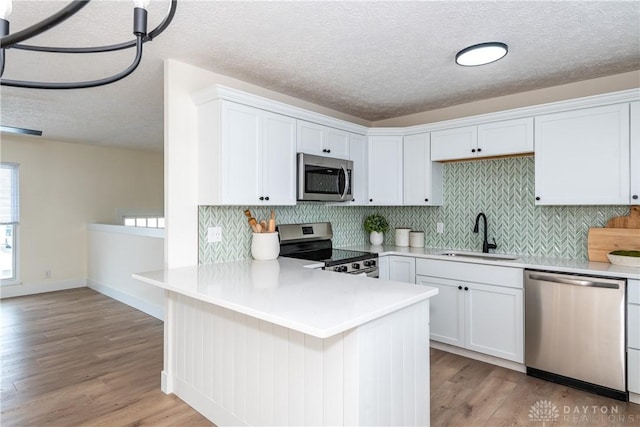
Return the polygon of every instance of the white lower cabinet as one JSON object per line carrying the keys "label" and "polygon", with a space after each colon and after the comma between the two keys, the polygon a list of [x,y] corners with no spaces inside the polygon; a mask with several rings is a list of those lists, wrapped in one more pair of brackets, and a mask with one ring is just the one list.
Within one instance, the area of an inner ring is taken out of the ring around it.
{"label": "white lower cabinet", "polygon": [[628,304],[627,321],[627,383],[628,391],[635,394],[636,396],[630,396],[630,400],[640,404],[640,280],[629,279],[627,285]]}
{"label": "white lower cabinet", "polygon": [[389,268],[389,275],[388,279],[391,280],[410,283],[415,283],[415,257],[395,256],[389,256],[388,258]]}
{"label": "white lower cabinet", "polygon": [[415,283],[415,263],[416,261],[414,257],[410,257],[391,255],[379,257],[378,261],[379,273],[379,279],[388,280],[411,283]]}
{"label": "white lower cabinet", "polygon": [[431,299],[431,339],[437,341],[520,363],[524,362],[524,326],[522,269],[447,261],[417,259],[416,264],[416,284],[437,287],[440,293]]}

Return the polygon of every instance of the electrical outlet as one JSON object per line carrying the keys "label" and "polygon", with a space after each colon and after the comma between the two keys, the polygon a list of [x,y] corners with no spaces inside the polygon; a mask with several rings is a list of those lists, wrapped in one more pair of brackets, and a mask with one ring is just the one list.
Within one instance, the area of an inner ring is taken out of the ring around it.
{"label": "electrical outlet", "polygon": [[438,224],[437,222],[437,233],[442,234],[444,231],[444,224],[439,222]]}
{"label": "electrical outlet", "polygon": [[221,242],[222,240],[222,228],[218,226],[214,227],[209,227],[208,229],[207,242],[210,243]]}

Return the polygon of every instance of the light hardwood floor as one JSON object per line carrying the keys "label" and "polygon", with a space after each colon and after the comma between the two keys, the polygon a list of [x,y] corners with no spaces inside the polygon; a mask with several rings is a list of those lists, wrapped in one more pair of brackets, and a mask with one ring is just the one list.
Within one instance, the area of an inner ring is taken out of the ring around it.
{"label": "light hardwood floor", "polygon": [[[162,322],[87,288],[71,290],[3,300],[0,304],[1,320],[1,406],[0,425],[7,426],[210,426],[209,422],[175,396],[164,395],[160,390],[160,372],[162,368]],[[529,419],[531,407],[540,401],[547,401],[556,406],[559,418],[546,426],[640,426],[640,406],[604,398],[533,378],[517,372],[432,349],[431,356],[431,425],[435,427],[446,426],[543,426],[542,422]],[[619,411],[612,420],[601,415],[602,408]],[[564,414],[568,407],[572,414]]]}

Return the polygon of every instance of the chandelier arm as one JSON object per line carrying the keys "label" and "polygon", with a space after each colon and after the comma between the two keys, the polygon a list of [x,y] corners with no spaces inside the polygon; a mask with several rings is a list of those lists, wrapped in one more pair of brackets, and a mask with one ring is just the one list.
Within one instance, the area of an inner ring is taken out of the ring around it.
{"label": "chandelier arm", "polygon": [[90,0],[73,0],[71,3],[53,15],[21,31],[0,38],[0,48],[9,48],[18,43],[35,36],[52,28],[72,16],[88,4]]}
{"label": "chandelier arm", "polygon": [[[127,49],[136,46],[137,39],[117,44],[94,47],[53,47],[18,44],[11,46],[14,49],[43,52],[60,53],[97,53],[114,51]],[[171,0],[171,6],[167,15],[161,23],[154,29],[150,31],[143,42],[149,41],[161,34],[170,24],[175,14],[177,6],[177,0]]]}
{"label": "chandelier arm", "polygon": [[141,61],[143,46],[143,35],[137,36],[136,45],[137,46],[135,59],[129,67],[123,71],[110,77],[96,80],[80,82],[66,82],[62,83],[44,82],[34,82],[14,80],[0,79],[0,86],[7,86],[34,89],[50,89],[54,90],[59,89],[79,89],[96,87],[113,83],[126,77],[135,71]]}

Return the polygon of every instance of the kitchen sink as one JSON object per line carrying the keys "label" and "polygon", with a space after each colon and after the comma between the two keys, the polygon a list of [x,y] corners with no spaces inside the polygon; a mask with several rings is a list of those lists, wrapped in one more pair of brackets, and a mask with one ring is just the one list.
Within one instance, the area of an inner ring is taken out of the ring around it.
{"label": "kitchen sink", "polygon": [[476,259],[494,261],[514,261],[519,259],[518,257],[506,255],[483,253],[468,252],[454,251],[440,252],[439,255],[442,255],[451,257],[455,257]]}

